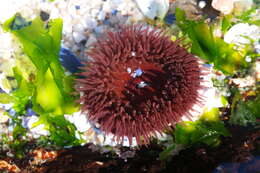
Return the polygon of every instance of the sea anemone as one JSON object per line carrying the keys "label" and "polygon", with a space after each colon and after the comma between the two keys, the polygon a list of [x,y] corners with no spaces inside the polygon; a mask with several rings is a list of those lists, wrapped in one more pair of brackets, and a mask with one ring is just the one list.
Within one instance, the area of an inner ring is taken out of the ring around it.
{"label": "sea anemone", "polygon": [[202,99],[198,91],[202,88],[202,68],[199,59],[193,55],[187,52],[185,48],[179,45],[179,41],[173,41],[163,32],[157,29],[153,29],[137,25],[131,26],[122,26],[118,32],[108,32],[92,46],[88,53],[92,60],[83,67],[83,72],[79,75],[84,77],[78,80],[78,85],[77,90],[82,93],[80,100],[79,100],[82,105],[82,110],[87,113],[88,119],[93,122],[98,123],[103,132],[113,134],[117,142],[123,141],[124,137],[128,138],[131,145],[133,138],[139,144],[147,144],[151,136],[161,133],[171,125],[172,127],[184,117],[191,119],[191,112],[194,104],[200,104]]}

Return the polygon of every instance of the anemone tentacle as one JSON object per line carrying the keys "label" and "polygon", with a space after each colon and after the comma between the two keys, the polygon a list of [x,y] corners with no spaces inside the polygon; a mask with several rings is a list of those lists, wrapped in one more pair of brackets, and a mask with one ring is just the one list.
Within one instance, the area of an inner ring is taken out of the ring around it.
{"label": "anemone tentacle", "polygon": [[93,60],[84,69],[81,75],[87,78],[77,80],[80,87],[76,89],[84,94],[80,98],[83,111],[87,111],[89,120],[97,122],[102,130],[107,133],[113,133],[118,141],[126,136],[130,142],[135,138],[138,144],[149,142],[149,138],[158,132],[162,132],[170,124],[175,124],[180,121],[183,116],[187,116],[189,118],[193,105],[201,103],[201,97],[198,92],[202,87],[202,80],[203,72],[198,58],[188,52],[186,49],[179,45],[179,41],[173,41],[162,32],[156,29],[145,28],[141,26],[134,25],[122,27],[119,32],[108,32],[105,37],[101,39],[93,45],[88,54]]}

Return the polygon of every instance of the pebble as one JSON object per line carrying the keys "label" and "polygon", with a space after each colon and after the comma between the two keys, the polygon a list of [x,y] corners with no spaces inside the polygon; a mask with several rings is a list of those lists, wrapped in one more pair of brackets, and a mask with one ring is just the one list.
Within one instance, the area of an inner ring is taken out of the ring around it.
{"label": "pebble", "polygon": [[253,59],[249,56],[246,56],[245,60],[247,61],[245,62],[251,62],[252,60]]}
{"label": "pebble", "polygon": [[6,104],[1,104],[0,102],[0,108],[6,110],[8,110],[12,108],[13,104],[14,103]]}
{"label": "pebble", "polygon": [[50,17],[51,18],[53,19],[58,18],[60,17],[60,13],[58,9],[57,8],[53,8],[55,9],[51,10]]}
{"label": "pebble", "polygon": [[45,11],[41,11],[40,14],[40,16],[43,21],[47,21],[49,19],[50,15],[46,12]]}
{"label": "pebble", "polygon": [[106,13],[103,11],[99,11],[98,16],[97,14],[97,19],[101,21],[103,21],[105,18],[106,17]]}
{"label": "pebble", "polygon": [[255,52],[259,54],[260,54],[260,42],[255,42],[254,44]]}
{"label": "pebble", "polygon": [[73,35],[73,39],[74,39],[76,43],[80,43],[81,41],[85,39],[85,38],[84,34],[77,32],[73,32],[72,35]]}
{"label": "pebble", "polygon": [[228,43],[234,43],[238,45],[248,44],[252,41],[249,40],[251,39],[254,41],[258,41],[259,38],[260,40],[260,28],[256,25],[251,25],[247,23],[238,23],[231,27],[228,31],[224,36],[224,41]]}
{"label": "pebble", "polygon": [[97,41],[97,39],[95,35],[94,34],[90,34],[86,44],[86,47],[90,47],[93,43]]}
{"label": "pebble", "polygon": [[1,90],[2,90],[7,93],[10,93],[12,89],[11,85],[6,77],[7,76],[3,73],[1,73],[0,76],[0,86]]}
{"label": "pebble", "polygon": [[207,5],[205,1],[199,1],[198,5],[200,9],[201,8],[202,9]]}
{"label": "pebble", "polygon": [[22,117],[22,124],[24,128],[26,128],[30,129],[30,131],[33,137],[35,138],[39,138],[41,136],[48,136],[50,134],[48,130],[45,129],[44,124],[41,124],[35,127],[33,127],[33,124],[39,120],[39,117],[35,115],[30,116]]}
{"label": "pebble", "polygon": [[155,19],[157,11],[157,7],[158,8],[156,3],[155,0],[144,0],[140,1],[136,1],[137,4],[140,9],[144,15],[150,19],[153,19],[151,20]]}
{"label": "pebble", "polygon": [[115,7],[111,7],[111,5],[110,1],[107,1],[103,3],[103,8],[101,9],[105,12],[110,12],[112,8],[113,10],[114,8]]}
{"label": "pebble", "polygon": [[255,74],[256,81],[258,81],[259,83],[260,79],[260,60],[259,60],[257,61],[256,61],[255,66],[256,76]]}
{"label": "pebble", "polygon": [[95,29],[93,28],[97,27],[97,21],[96,20],[91,18],[92,19],[86,20],[85,27],[91,29]]}
{"label": "pebble", "polygon": [[11,157],[11,158],[15,156],[14,155],[11,151],[7,151],[9,152],[6,152],[6,156]]}
{"label": "pebble", "polygon": [[63,33],[66,34],[72,34],[73,28],[71,25],[65,25],[67,26],[64,25],[63,29]]}
{"label": "pebble", "polygon": [[228,14],[231,13],[234,7],[234,3],[233,0],[213,0],[211,4],[212,6],[212,7],[221,12],[224,14]]}
{"label": "pebble", "polygon": [[118,11],[115,9],[114,8],[111,12],[112,15],[116,15]]}
{"label": "pebble", "polygon": [[72,53],[72,52],[64,47],[62,47],[60,51],[60,61],[64,68],[71,73],[74,73],[79,72],[79,68],[83,65],[76,55]]}
{"label": "pebble", "polygon": [[86,115],[80,112],[76,112],[71,115],[65,115],[65,118],[75,125],[78,131],[83,132],[87,131],[91,126],[90,125],[89,123],[88,125],[88,121]]}
{"label": "pebble", "polygon": [[75,9],[78,10],[80,10],[80,6],[79,5],[75,5]]}
{"label": "pebble", "polygon": [[250,87],[255,86],[255,81],[254,77],[250,76],[245,77],[247,78],[240,78],[232,79],[232,82],[235,84],[240,88]]}
{"label": "pebble", "polygon": [[99,9],[93,9],[90,11],[91,17],[95,18],[99,13]]}
{"label": "pebble", "polygon": [[95,27],[94,32],[98,34],[99,35],[105,32],[105,26],[102,25],[100,26]]}
{"label": "pebble", "polygon": [[62,9],[66,9],[67,7],[67,3],[64,1],[60,1],[58,5],[58,8],[62,10]]}
{"label": "pebble", "polygon": [[5,114],[5,110],[1,109],[0,110],[0,123],[4,123],[8,122],[9,118],[9,116]]}
{"label": "pebble", "polygon": [[174,23],[176,19],[176,18],[175,14],[171,13],[169,14],[167,14],[164,20],[165,20],[166,23],[170,25]]}

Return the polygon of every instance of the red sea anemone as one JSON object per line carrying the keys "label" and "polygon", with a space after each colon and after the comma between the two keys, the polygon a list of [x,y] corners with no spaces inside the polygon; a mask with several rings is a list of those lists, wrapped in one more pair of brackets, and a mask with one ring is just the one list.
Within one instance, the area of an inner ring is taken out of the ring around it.
{"label": "red sea anemone", "polygon": [[138,144],[147,143],[150,137],[158,132],[160,133],[171,124],[173,125],[180,121],[183,116],[190,118],[190,110],[192,110],[193,105],[201,102],[198,90],[202,88],[201,81],[202,74],[199,59],[186,51],[186,49],[180,46],[178,41],[173,41],[162,32],[155,29],[145,28],[142,26],[126,26],[121,28],[119,32],[108,32],[105,37],[96,42],[90,50],[88,54],[92,59],[90,63],[82,69],[85,71],[80,74],[86,78],[78,79],[79,86],[77,90],[83,93],[80,99],[82,106],[82,110],[88,112],[88,119],[99,124],[101,129],[106,133],[113,133],[118,142],[127,137],[131,143],[134,137]]}

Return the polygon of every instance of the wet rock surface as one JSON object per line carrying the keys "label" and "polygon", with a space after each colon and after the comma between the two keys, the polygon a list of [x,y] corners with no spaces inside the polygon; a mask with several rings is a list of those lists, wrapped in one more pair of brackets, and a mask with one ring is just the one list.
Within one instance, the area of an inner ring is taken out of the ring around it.
{"label": "wet rock surface", "polygon": [[[213,148],[206,146],[194,146],[182,151],[177,155],[172,157],[169,161],[165,162],[158,159],[159,153],[163,150],[160,145],[153,143],[147,146],[142,146],[137,149],[132,149],[125,147],[118,147],[119,153],[134,152],[134,157],[126,158],[120,158],[117,154],[110,152],[100,153],[97,148],[94,152],[90,144],[80,147],[76,147],[55,151],[50,151],[41,149],[35,150],[35,152],[28,153],[27,157],[23,159],[15,159],[7,157],[1,158],[20,169],[22,173],[70,173],[74,172],[99,173],[144,172],[154,173],[157,172],[174,172],[179,173],[202,172],[200,173],[218,172],[230,170],[233,172],[245,173],[241,170],[245,170],[249,173],[254,173],[259,170],[260,138],[259,129],[242,127],[238,126],[229,127],[232,135],[233,136],[223,138],[220,146]],[[236,165],[230,165],[231,162]],[[10,170],[10,172],[16,172]]]}

